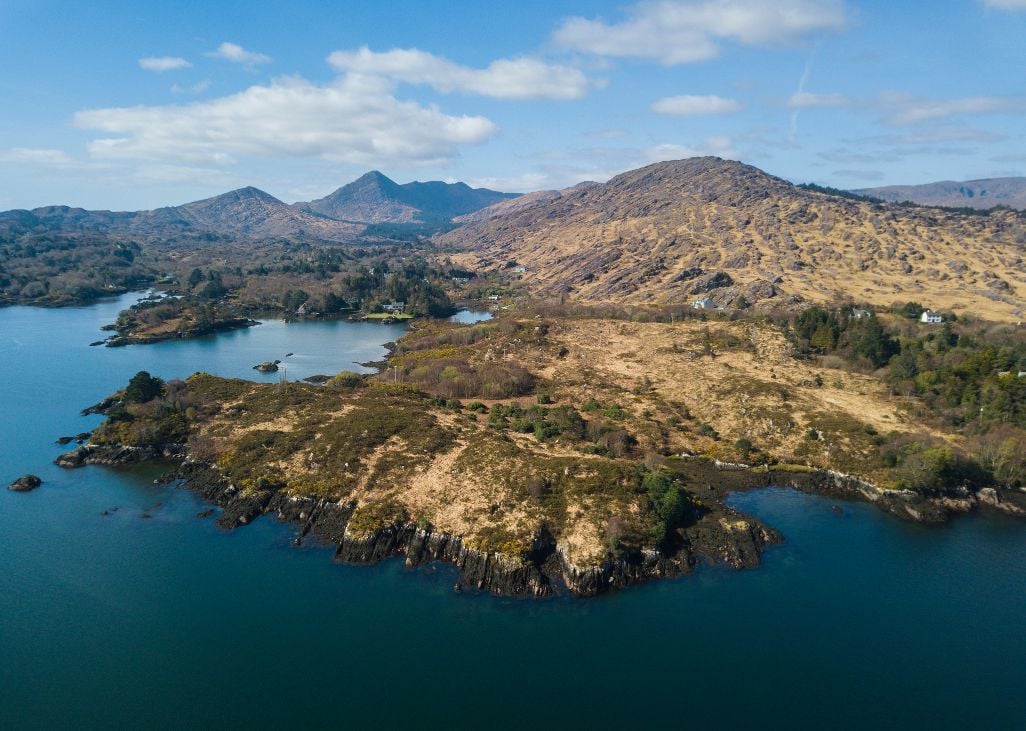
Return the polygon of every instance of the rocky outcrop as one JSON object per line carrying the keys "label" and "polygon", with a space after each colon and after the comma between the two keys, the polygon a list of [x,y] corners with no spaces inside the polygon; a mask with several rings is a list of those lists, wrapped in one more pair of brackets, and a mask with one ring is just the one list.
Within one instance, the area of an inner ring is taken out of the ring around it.
{"label": "rocky outcrop", "polygon": [[25,492],[33,490],[42,485],[42,480],[37,476],[30,473],[18,478],[9,484],[8,489],[19,492]]}
{"label": "rocky outcrop", "polygon": [[[524,556],[477,549],[458,536],[410,523],[394,524],[369,533],[355,530],[350,523],[356,504],[289,495],[286,490],[240,490],[212,466],[188,458],[182,445],[154,448],[86,444],[59,457],[55,463],[67,468],[90,464],[121,465],[159,458],[179,459],[179,467],[161,479],[165,482],[177,481],[223,509],[216,522],[227,530],[248,524],[265,513],[300,526],[296,544],[311,534],[335,547],[333,556],[339,562],[369,564],[400,555],[410,567],[437,561],[452,563],[462,575],[459,584],[495,594],[543,597],[563,590],[575,596],[590,597],[648,580],[689,574],[700,561],[741,569],[758,566],[765,547],[783,541],[782,535],[753,518],[720,504],[712,514],[706,508],[675,533],[665,551],[653,549],[624,552],[597,565],[578,565],[570,558],[568,548],[546,533],[538,534]],[[867,501],[896,516],[920,522],[941,522],[953,514],[986,505],[1017,515],[1026,515],[1026,492],[985,488],[976,492],[956,487],[943,495],[926,496],[907,491],[883,490],[856,476],[831,471],[782,472],[736,464],[701,462],[688,481],[689,487],[701,491],[703,483],[720,485],[717,494],[763,486],[785,486],[813,493]]]}
{"label": "rocky outcrop", "polygon": [[251,327],[261,323],[248,317],[227,317],[208,324],[169,332],[149,333],[136,333],[129,330],[121,332],[105,341],[106,347],[121,347],[134,344],[148,344],[177,339],[188,339],[223,332]]}
{"label": "rocky outcrop", "polygon": [[54,459],[56,465],[65,468],[75,468],[90,464],[113,466],[133,464],[158,459],[179,459],[184,457],[184,445],[169,445],[159,448],[150,446],[139,447],[116,445],[105,445],[85,444]]}

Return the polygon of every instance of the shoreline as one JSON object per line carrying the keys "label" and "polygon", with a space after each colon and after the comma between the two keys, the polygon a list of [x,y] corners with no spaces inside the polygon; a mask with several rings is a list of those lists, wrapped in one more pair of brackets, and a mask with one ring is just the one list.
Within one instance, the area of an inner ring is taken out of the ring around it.
{"label": "shoreline", "polygon": [[1026,493],[985,487],[975,493],[963,487],[931,498],[910,492],[880,489],[857,477],[829,470],[790,472],[717,465],[703,459],[686,460],[676,467],[689,476],[689,484],[705,484],[705,495],[713,502],[718,521],[688,525],[687,539],[670,554],[652,548],[623,554],[597,565],[579,566],[569,561],[561,544],[543,531],[535,536],[529,552],[522,556],[479,550],[466,544],[463,537],[408,523],[397,523],[366,534],[351,530],[350,521],[356,505],[288,495],[283,492],[246,494],[228,481],[215,466],[191,460],[184,445],[167,445],[162,448],[85,445],[58,456],[54,464],[68,469],[89,465],[117,466],[159,461],[178,463],[158,480],[161,485],[176,482],[223,510],[216,523],[227,531],[243,526],[264,515],[274,515],[280,521],[300,526],[295,545],[311,534],[333,548],[333,560],[366,566],[394,557],[403,557],[408,568],[439,561],[452,564],[461,575],[455,590],[465,587],[499,596],[543,597],[564,593],[577,598],[592,597],[659,578],[674,578],[692,573],[699,563],[726,565],[737,570],[758,567],[766,547],[786,541],[786,537],[756,518],[731,508],[725,501],[732,493],[765,487],[781,487],[839,500],[868,503],[901,520],[935,525],[974,510],[994,509],[1014,517],[1026,518]]}

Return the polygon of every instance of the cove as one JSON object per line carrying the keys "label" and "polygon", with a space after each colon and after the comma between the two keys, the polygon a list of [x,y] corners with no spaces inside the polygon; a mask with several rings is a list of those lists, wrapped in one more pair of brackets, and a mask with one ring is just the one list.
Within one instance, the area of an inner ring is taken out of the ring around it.
{"label": "cove", "polygon": [[5,554],[0,580],[0,724],[3,728],[146,726],[407,725],[516,728],[690,725],[859,728],[881,726],[1016,728],[1026,719],[1026,700],[1020,686],[1026,666],[1026,537],[1021,522],[991,514],[970,515],[937,528],[904,523],[861,504],[845,504],[839,517],[826,499],[777,488],[740,493],[731,502],[782,532],[787,542],[768,551],[762,568],[740,572],[708,567],[680,580],[656,582],[593,600],[519,600],[452,592],[455,573],[446,565],[408,572],[398,560],[367,568],[333,564],[326,548],[289,546],[295,528],[265,518],[229,534],[195,515],[207,507],[186,491],[152,485],[155,468],[61,470],[49,463],[63,450],[53,439],[90,428],[98,419],[78,417],[78,410],[117,389],[140,368],[169,379],[201,370],[250,379],[277,380],[250,368],[263,359],[284,358],[290,379],[343,370],[384,356],[383,343],[401,336],[403,327],[356,323],[270,323],[205,339],[112,349],[87,347],[130,297],[84,309],[0,309],[0,354],[6,366],[0,425],[0,476],[5,481],[32,470],[46,483],[31,494],[0,491],[0,528]]}

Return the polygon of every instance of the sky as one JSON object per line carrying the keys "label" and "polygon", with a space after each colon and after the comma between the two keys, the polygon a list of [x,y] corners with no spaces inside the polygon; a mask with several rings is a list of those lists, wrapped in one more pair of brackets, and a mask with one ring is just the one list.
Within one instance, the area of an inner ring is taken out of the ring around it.
{"label": "sky", "polygon": [[652,162],[707,154],[744,161],[786,179],[845,188],[1026,175],[1026,0],[676,0],[486,3],[475,1],[200,2],[0,0],[0,210],[62,204],[100,209],[129,210],[175,205],[252,184],[288,202],[318,198],[374,168],[399,181],[444,179],[520,193],[607,178]]}

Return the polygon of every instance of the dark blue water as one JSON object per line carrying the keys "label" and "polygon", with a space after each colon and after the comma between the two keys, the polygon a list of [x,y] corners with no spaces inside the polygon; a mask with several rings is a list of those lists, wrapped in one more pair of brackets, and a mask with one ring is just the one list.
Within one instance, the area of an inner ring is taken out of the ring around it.
{"label": "dark blue water", "polygon": [[153,470],[56,469],[54,437],[89,427],[77,410],[117,388],[142,367],[167,378],[202,370],[255,377],[250,365],[294,350],[297,374],[337,371],[382,354],[381,344],[399,332],[348,323],[271,324],[205,341],[111,349],[85,347],[124,302],[74,310],[0,309],[0,355],[7,366],[0,424],[0,481],[32,470],[47,482],[31,494],[0,493],[0,728],[400,726],[475,728],[754,726],[773,728],[931,727],[936,728],[1026,728],[1026,525],[1007,518],[974,516],[937,529],[904,524],[857,503],[837,518],[826,501],[789,491],[768,490],[738,495],[735,504],[783,530],[789,542],[770,551],[761,570],[706,570],[678,581],[658,582],[597,600],[523,601],[453,593],[451,569],[407,571],[398,560],[374,567],[335,566],[327,549],[289,547],[292,527],[264,518],[230,535],[194,514],[204,507],[188,491],[153,486]]}

